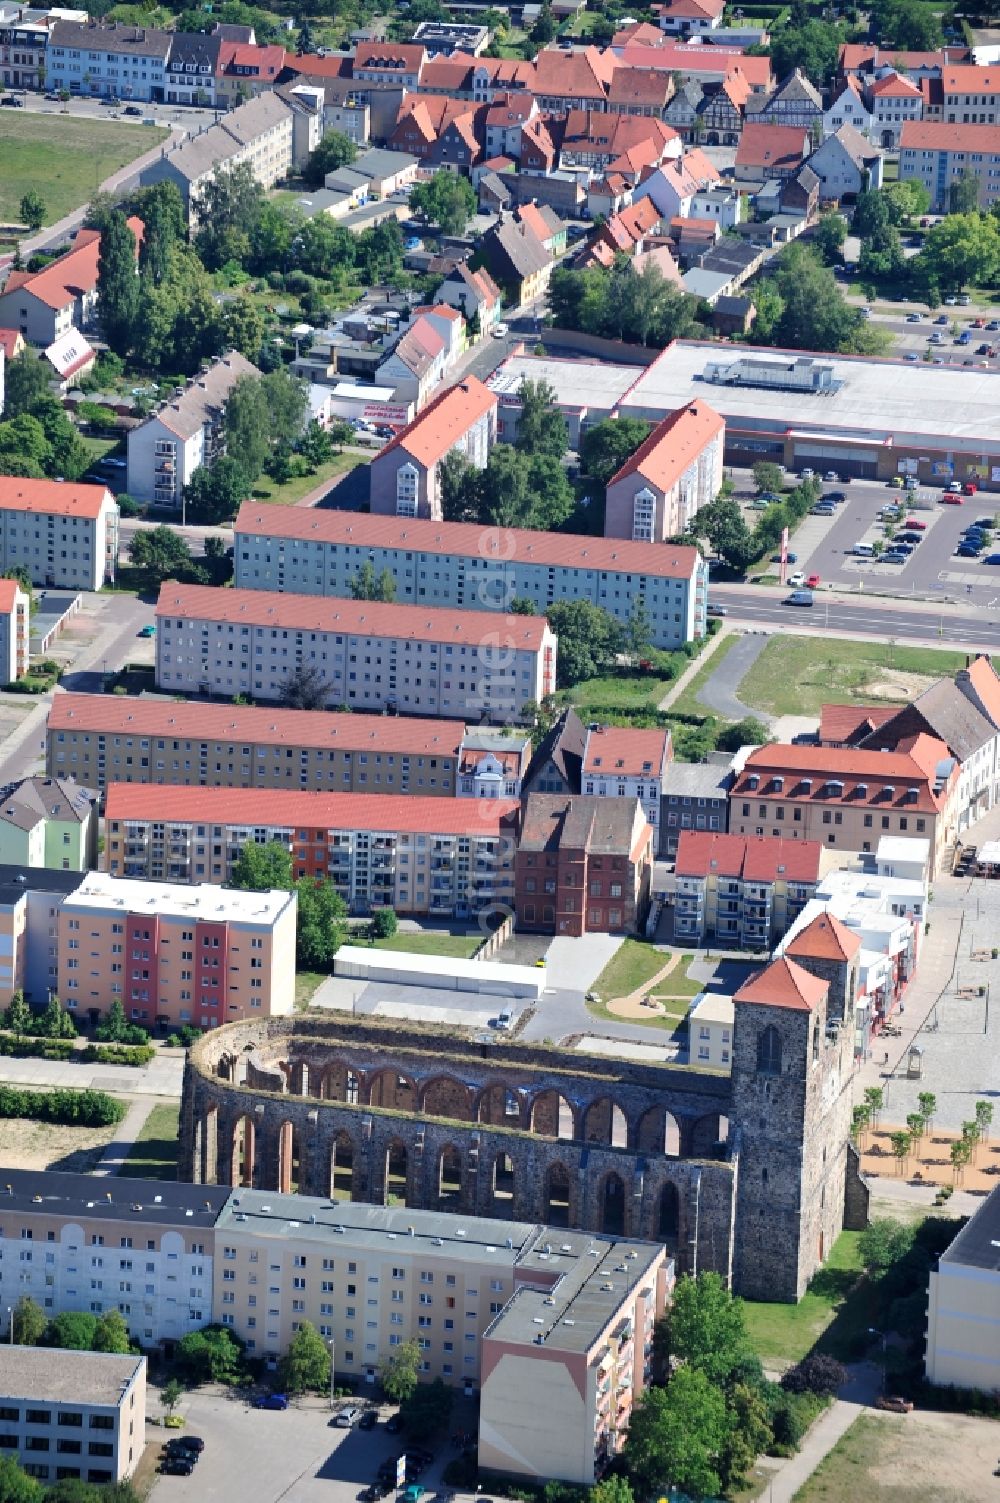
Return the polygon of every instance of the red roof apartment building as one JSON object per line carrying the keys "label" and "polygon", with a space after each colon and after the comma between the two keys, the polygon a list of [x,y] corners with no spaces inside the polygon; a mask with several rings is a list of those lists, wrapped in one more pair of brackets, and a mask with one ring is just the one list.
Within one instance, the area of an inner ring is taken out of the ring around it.
{"label": "red roof apartment building", "polygon": [[917,121],[903,125],[900,137],[899,180],[916,180],[923,183],[930,193],[932,211],[948,213],[951,185],[967,175],[976,179],[978,186],[978,201],[980,209],[989,209],[1000,194],[1000,124],[952,124],[943,122]]}
{"label": "red roof apartment building", "polygon": [[157,606],[156,672],[158,685],[167,692],[211,694],[231,698],[238,693],[267,701],[278,701],[293,674],[310,670],[326,685],[326,704],[366,710],[394,709],[412,714],[510,722],[525,719],[525,705],[540,702],[555,689],[557,640],[545,617],[503,616],[481,611],[438,609],[415,605],[167,583],[162,586]]}
{"label": "red roof apartment building", "polygon": [[470,777],[476,769],[465,761],[466,731],[454,721],[393,716],[98,695],[67,692],[54,697],[47,722],[46,761],[49,777],[72,776],[81,786],[101,789],[112,783],[149,783],[173,786],[295,789],[344,793],[390,793],[452,798],[459,792],[459,766]]}
{"label": "red roof apartment building", "polygon": [[666,416],[607,484],[604,536],[663,543],[670,537],[684,532],[696,512],[716,498],[722,485],[725,420],[702,401],[696,400]]}
{"label": "red roof apartment building", "polygon": [[439,466],[445,456],[455,450],[477,469],[483,470],[496,437],[498,397],[473,375],[442,392],[376,455],[369,468],[371,513],[442,520]]}
{"label": "red roof apartment building", "polygon": [[782,837],[786,840],[817,841],[842,851],[873,851],[882,835],[922,836],[930,841],[930,876],[936,872],[944,846],[952,839],[956,830],[959,765],[942,742],[923,733],[907,740],[892,752],[775,743],[752,751],[729,793],[729,834]]}
{"label": "red roof apartment building", "polygon": [[589,932],[630,933],[642,928],[648,910],[653,858],[653,831],[637,800],[531,793],[525,802],[515,863],[515,906],[517,929],[576,937]]}
{"label": "red roof apartment building", "polygon": [[579,789],[584,795],[638,800],[654,832],[654,848],[659,854],[659,839],[661,827],[661,808],[667,771],[673,756],[670,730],[594,725],[587,727]]}
{"label": "red roof apartment building", "polygon": [[673,932],[677,943],[701,945],[707,941],[729,949],[770,950],[814,895],[819,878],[822,847],[818,841],[689,831],[680,833],[675,863],[676,891]]}
{"label": "red roof apartment building", "polygon": [[24,567],[35,585],[93,591],[115,578],[119,538],[119,511],[111,491],[104,485],[0,475],[0,571]]}
{"label": "red roof apartment building", "polygon": [[516,800],[445,800],[423,797],[248,789],[174,789],[165,805],[161,789],[151,785],[111,784],[106,794],[104,867],[109,874],[193,883],[227,883],[243,846],[275,840],[291,851],[295,877],[329,878],[355,915],[387,905],[404,914],[465,918],[511,902],[518,807]]}

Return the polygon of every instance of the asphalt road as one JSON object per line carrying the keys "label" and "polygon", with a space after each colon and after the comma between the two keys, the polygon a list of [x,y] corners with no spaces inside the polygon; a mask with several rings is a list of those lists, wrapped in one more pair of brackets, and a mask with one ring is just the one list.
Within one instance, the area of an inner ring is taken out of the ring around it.
{"label": "asphalt road", "polygon": [[712,597],[725,605],[729,619],[751,625],[781,625],[799,632],[833,632],[885,641],[940,642],[944,645],[995,652],[1000,651],[1000,602],[992,616],[952,606],[913,608],[902,602],[892,602],[873,598],[866,600],[848,600],[834,593],[817,593],[813,608],[797,608],[783,604],[788,592],[759,586],[712,584]]}

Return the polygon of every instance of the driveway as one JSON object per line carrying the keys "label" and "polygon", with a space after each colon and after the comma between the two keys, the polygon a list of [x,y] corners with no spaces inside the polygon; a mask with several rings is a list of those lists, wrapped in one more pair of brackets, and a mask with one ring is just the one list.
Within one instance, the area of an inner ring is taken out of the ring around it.
{"label": "driveway", "polygon": [[745,676],[767,646],[770,639],[769,634],[752,633],[740,637],[724,656],[697,695],[699,703],[714,714],[735,721],[751,716],[767,722],[771,718],[762,712],[746,705],[738,699],[735,692]]}

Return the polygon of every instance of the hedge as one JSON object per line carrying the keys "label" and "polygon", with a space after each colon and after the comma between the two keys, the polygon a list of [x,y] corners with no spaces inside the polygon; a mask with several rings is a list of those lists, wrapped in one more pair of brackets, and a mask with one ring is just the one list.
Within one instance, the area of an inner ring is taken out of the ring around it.
{"label": "hedge", "polygon": [[109,1044],[89,1044],[82,1052],[82,1057],[85,1061],[138,1068],[148,1064],[156,1053],[152,1046],[133,1046]]}
{"label": "hedge", "polygon": [[104,1126],[117,1124],[125,1117],[127,1109],[124,1104],[105,1092],[93,1090],[58,1089],[50,1092],[26,1090],[8,1086],[0,1086],[0,1118],[26,1118],[66,1125]]}
{"label": "hedge", "polygon": [[63,1061],[71,1057],[74,1050],[73,1040],[64,1039],[51,1039],[35,1037],[20,1037],[10,1034],[0,1034],[0,1055],[21,1058],[36,1058]]}

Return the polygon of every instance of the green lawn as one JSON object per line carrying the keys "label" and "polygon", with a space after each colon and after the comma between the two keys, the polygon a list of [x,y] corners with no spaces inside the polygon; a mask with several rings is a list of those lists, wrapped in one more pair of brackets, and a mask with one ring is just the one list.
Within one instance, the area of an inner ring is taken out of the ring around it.
{"label": "green lawn", "polygon": [[[627,1019],[631,1024],[667,1032],[670,1036],[674,1034],[685,1017],[689,1006],[688,1002],[660,999],[664,1008],[664,1013],[650,1010],[649,1017]],[[586,1006],[589,1013],[594,1017],[606,1022],[620,1024],[623,1020],[620,1014],[613,1013],[603,1002],[587,1001]]]}
{"label": "green lawn", "polygon": [[125,1166],[125,1174],[160,1180],[174,1180],[177,1176],[177,1158],[179,1123],[179,1103],[159,1103],[153,1107],[128,1155]]}
{"label": "green lawn", "polygon": [[457,958],[470,958],[485,938],[481,933],[453,934],[445,932],[422,931],[418,932],[401,932],[390,938],[377,941],[372,948],[425,955],[436,955]]}
{"label": "green lawn", "polygon": [[626,712],[639,710],[655,711],[673,681],[650,673],[629,674],[623,673],[585,680],[557,693],[556,699],[559,704],[573,705],[585,720],[591,707]]}
{"label": "green lawn", "polygon": [[[613,957],[592,984],[592,988],[603,998],[616,998],[628,995],[637,990],[652,978],[668,961],[670,954],[644,942],[627,938]],[[682,976],[692,957],[683,957],[677,969]]]}
{"label": "green lawn", "polygon": [[303,1011],[309,1006],[316,991],[323,981],[327,979],[326,974],[307,971],[297,971],[295,977],[294,1011]]}
{"label": "green lawn", "polygon": [[859,1287],[861,1268],[857,1248],[859,1233],[845,1231],[840,1234],[823,1269],[815,1275],[801,1301],[797,1305],[746,1301],[744,1307],[747,1329],[755,1350],[766,1365],[795,1363],[808,1353],[840,1314],[848,1315],[847,1297]]}
{"label": "green lawn", "polygon": [[829,640],[785,634],[773,637],[739,685],[736,694],[746,705],[775,714],[818,715],[823,703],[888,703],[871,694],[868,686],[883,679],[887,670],[896,674],[924,676],[928,680],[952,674],[966,662],[964,653],[883,643]]}
{"label": "green lawn", "polygon": [[157,145],[169,135],[167,129],[127,123],[117,120],[43,115],[36,112],[4,110],[0,119],[0,222],[19,222],[19,200],[30,187],[38,191],[46,205],[45,224],[51,224],[88,201],[105,178]]}
{"label": "green lawn", "polygon": [[336,454],[326,463],[307,476],[293,478],[283,485],[279,485],[263,474],[253,486],[253,498],[271,503],[294,505],[305,496],[326,482],[333,480],[366,461],[359,454],[342,452]]}

